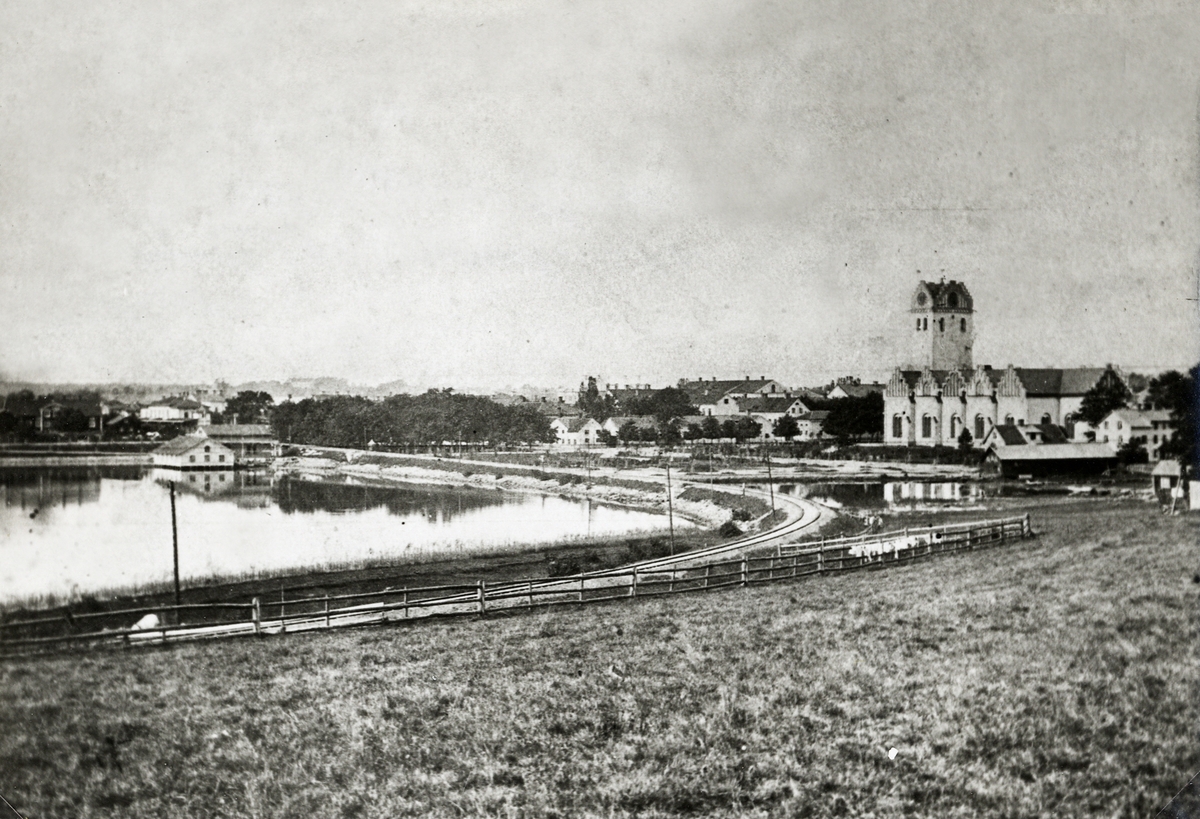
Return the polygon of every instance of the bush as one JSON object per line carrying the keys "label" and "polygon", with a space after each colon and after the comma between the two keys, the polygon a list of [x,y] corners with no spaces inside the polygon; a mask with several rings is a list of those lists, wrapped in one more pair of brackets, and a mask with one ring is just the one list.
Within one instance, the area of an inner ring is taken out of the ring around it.
{"label": "bush", "polygon": [[741,530],[732,519],[723,524],[718,530],[718,534],[725,538],[735,538],[745,533]]}

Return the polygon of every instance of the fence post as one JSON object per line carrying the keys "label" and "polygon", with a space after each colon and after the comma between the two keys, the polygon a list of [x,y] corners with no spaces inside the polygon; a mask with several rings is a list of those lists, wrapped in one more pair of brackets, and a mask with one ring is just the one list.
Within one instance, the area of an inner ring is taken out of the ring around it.
{"label": "fence post", "polygon": [[1030,515],[1027,511],[1023,518],[1022,531],[1022,538],[1030,537],[1032,533],[1031,528],[1031,520]]}
{"label": "fence post", "polygon": [[528,581],[527,589],[528,599],[528,607],[531,608],[533,607],[533,581],[531,577]]}
{"label": "fence post", "polygon": [[631,578],[630,595],[632,597],[637,597],[638,570],[637,567],[634,567]]}
{"label": "fence post", "polygon": [[584,577],[581,571],[579,578],[579,589],[578,593],[579,597],[579,602],[583,602],[584,586]]}
{"label": "fence post", "polygon": [[703,589],[707,590],[709,586],[709,580],[711,568],[711,564],[705,566],[705,572],[703,584]]}
{"label": "fence post", "polygon": [[329,595],[326,593],[324,602],[325,624],[326,628],[330,628],[330,616],[329,599]]}
{"label": "fence post", "polygon": [[676,567],[672,565],[671,572],[671,578],[668,589],[669,593],[673,593],[676,579]]}
{"label": "fence post", "polygon": [[480,579],[477,583],[478,611],[480,615],[486,614],[486,582]]}
{"label": "fence post", "polygon": [[403,616],[406,621],[409,617],[408,598],[407,588],[405,587],[402,591]]}
{"label": "fence post", "polygon": [[740,571],[740,586],[746,586],[748,582],[748,556],[743,555],[741,560]]}
{"label": "fence post", "polygon": [[819,544],[817,557],[818,573],[822,575],[825,573],[825,562],[824,558],[825,544],[825,539],[823,536]]}
{"label": "fence post", "polygon": [[253,597],[251,605],[252,620],[254,628],[255,635],[261,634],[261,616],[260,599],[257,597]]}

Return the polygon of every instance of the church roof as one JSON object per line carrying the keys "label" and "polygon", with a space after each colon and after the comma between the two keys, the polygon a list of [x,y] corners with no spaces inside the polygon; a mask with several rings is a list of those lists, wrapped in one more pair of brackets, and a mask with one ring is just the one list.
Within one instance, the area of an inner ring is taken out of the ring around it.
{"label": "church roof", "polygon": [[1107,370],[1102,368],[1044,369],[1016,368],[1016,372],[1028,395],[1033,396],[1043,395],[1050,396],[1080,396],[1088,392],[1100,379]]}
{"label": "church roof", "polygon": [[953,280],[936,282],[928,282],[923,280],[919,283],[913,299],[913,310],[956,310],[960,312],[973,312],[973,300],[964,283]]}

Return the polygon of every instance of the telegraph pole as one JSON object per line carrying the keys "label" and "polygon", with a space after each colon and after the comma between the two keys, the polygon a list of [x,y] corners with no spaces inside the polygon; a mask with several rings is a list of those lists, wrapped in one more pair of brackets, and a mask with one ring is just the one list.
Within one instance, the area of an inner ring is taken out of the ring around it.
{"label": "telegraph pole", "polygon": [[175,491],[175,482],[169,482],[171,514],[173,549],[174,575],[174,584],[175,606],[180,605],[179,553],[178,546],[176,514]]}
{"label": "telegraph pole", "polygon": [[770,463],[769,450],[766,450],[766,460],[771,509],[771,520],[774,524],[774,518],[775,508],[773,492],[773,482]]}
{"label": "telegraph pole", "polygon": [[667,495],[669,515],[670,545],[670,553],[673,557],[675,546],[675,542],[673,526],[673,507],[670,476],[670,465],[668,460],[666,467],[667,489]]}

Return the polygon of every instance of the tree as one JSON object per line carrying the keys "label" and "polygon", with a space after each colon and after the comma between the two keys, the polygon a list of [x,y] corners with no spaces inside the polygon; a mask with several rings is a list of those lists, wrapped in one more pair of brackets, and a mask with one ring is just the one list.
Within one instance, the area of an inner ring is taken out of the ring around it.
{"label": "tree", "polygon": [[[1163,408],[1169,409],[1175,428],[1171,438],[1159,448],[1161,457],[1174,457],[1186,468],[1194,467],[1196,459],[1196,408],[1200,398],[1197,387],[1200,382],[1200,364],[1184,375],[1174,372],[1164,374],[1158,388],[1163,394]],[[1153,380],[1150,387],[1152,396],[1156,388]]]}
{"label": "tree", "polygon": [[638,426],[634,421],[630,420],[621,425],[618,431],[618,438],[623,442],[637,441],[640,437],[640,431]]}
{"label": "tree", "polygon": [[1146,463],[1148,460],[1148,455],[1144,441],[1140,436],[1129,440],[1120,445],[1117,451],[1118,462],[1125,465]]}
{"label": "tree", "polygon": [[862,436],[882,434],[883,428],[884,400],[881,394],[872,392],[860,397],[849,397],[830,400],[828,407],[829,413],[821,429],[824,433],[844,441]]}
{"label": "tree", "polygon": [[705,417],[701,425],[701,432],[703,438],[712,440],[719,439],[722,435],[721,423],[714,417],[710,415]]}
{"label": "tree", "polygon": [[1113,370],[1108,370],[1083,397],[1078,416],[1092,427],[1098,426],[1113,410],[1126,407],[1133,396],[1124,381]]}
{"label": "tree", "polygon": [[965,427],[957,438],[959,452],[967,453],[971,451],[973,442],[973,436]]}
{"label": "tree", "polygon": [[270,393],[262,391],[242,391],[227,401],[224,417],[236,417],[238,423],[247,424],[269,422],[271,410],[274,406],[274,400]]}
{"label": "tree", "polygon": [[674,446],[681,442],[682,438],[678,423],[671,421],[659,426],[660,433],[658,437],[659,443],[665,446]]}
{"label": "tree", "polygon": [[613,415],[613,401],[610,395],[601,396],[595,376],[588,376],[586,383],[581,385],[577,400],[576,407],[583,411],[585,415],[602,423]]}
{"label": "tree", "polygon": [[760,437],[762,429],[761,423],[755,420],[751,416],[745,415],[740,415],[734,422],[734,437],[740,442]]}
{"label": "tree", "polygon": [[633,415],[653,415],[661,426],[675,418],[698,414],[698,409],[691,402],[687,392],[675,387],[667,387],[642,398],[633,398],[624,402],[623,412]]}
{"label": "tree", "polygon": [[772,428],[772,434],[776,437],[786,440],[790,440],[799,434],[799,425],[793,416],[785,414],[775,422]]}

